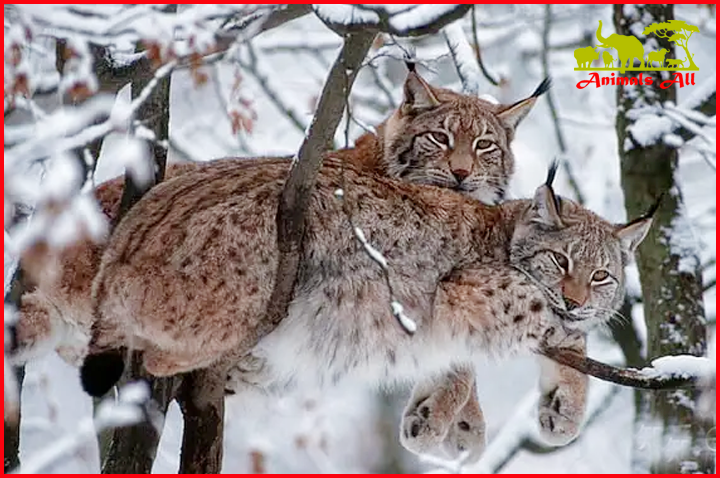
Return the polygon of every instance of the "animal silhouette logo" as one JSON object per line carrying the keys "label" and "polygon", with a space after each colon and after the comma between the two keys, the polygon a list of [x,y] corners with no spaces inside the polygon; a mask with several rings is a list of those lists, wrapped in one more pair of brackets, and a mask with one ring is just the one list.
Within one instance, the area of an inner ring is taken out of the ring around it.
{"label": "animal silhouette logo", "polygon": [[[665,48],[655,51],[645,52],[642,44],[639,39],[631,35],[621,35],[614,33],[606,37],[602,36],[602,21],[600,21],[595,35],[599,43],[596,47],[589,46],[576,49],[574,55],[577,61],[576,71],[600,71],[604,70],[624,72],[629,71],[699,71],[698,67],[694,61],[694,55],[688,50],[688,43],[693,33],[699,32],[699,28],[684,21],[675,19],[664,22],[654,23],[646,27],[643,32],[644,35],[653,34],[657,37],[666,39],[682,49],[685,54],[685,59],[665,58],[669,51]],[[600,52],[603,48],[602,57],[603,67],[593,67],[592,62],[600,59]],[[607,50],[615,50],[617,54],[617,60],[611,53]]]}

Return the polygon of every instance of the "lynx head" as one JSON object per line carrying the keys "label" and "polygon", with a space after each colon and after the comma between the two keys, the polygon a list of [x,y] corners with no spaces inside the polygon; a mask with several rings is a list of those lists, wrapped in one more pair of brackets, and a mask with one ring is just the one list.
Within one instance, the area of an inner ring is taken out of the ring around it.
{"label": "lynx head", "polygon": [[562,318],[568,327],[586,329],[610,319],[622,303],[624,292],[624,267],[651,227],[653,214],[657,205],[646,215],[625,225],[614,225],[572,201],[556,196],[551,186],[555,171],[554,165],[545,184],[537,189],[534,197],[518,220],[511,242],[510,258],[512,265],[526,274],[545,294],[554,312]]}
{"label": "lynx head", "polygon": [[478,98],[431,86],[411,67],[404,85],[404,98],[402,104],[382,126],[383,160],[389,176],[415,183],[428,184],[456,190],[488,204],[496,204],[504,198],[509,179],[514,170],[514,160],[510,147],[516,127],[528,113],[540,95],[549,89],[550,82],[547,78],[531,96],[511,105],[497,105]]}

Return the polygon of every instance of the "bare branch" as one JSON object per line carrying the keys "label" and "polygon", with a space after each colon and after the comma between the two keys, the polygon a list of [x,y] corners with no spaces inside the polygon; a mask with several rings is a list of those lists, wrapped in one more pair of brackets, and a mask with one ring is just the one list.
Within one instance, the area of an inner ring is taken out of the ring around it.
{"label": "bare branch", "polygon": [[254,48],[249,42],[247,48],[250,61],[246,63],[238,59],[239,65],[248,73],[251,75],[262,89],[267,97],[284,116],[300,131],[305,131],[306,126],[302,120],[297,115],[278,95],[270,85],[268,77],[262,74],[258,69],[258,63]]}
{"label": "bare branch", "polygon": [[641,389],[660,390],[684,388],[694,388],[700,386],[701,377],[670,375],[660,375],[654,376],[635,369],[618,368],[581,355],[576,352],[567,349],[553,348],[546,348],[540,351],[543,355],[561,364],[572,368],[582,373],[616,384]]}
{"label": "bare branch", "polygon": [[347,34],[342,50],[331,69],[320,98],[316,112],[305,139],[300,148],[282,192],[276,217],[279,255],[275,281],[263,323],[265,328],[258,333],[265,334],[273,330],[287,314],[287,309],[293,291],[300,260],[300,254],[305,232],[305,216],[309,202],[323,158],[323,154],[327,145],[332,143],[335,131],[339,125],[348,94],[364,58],[369,50],[375,35],[373,31],[362,31]]}
{"label": "bare branch", "polygon": [[[341,35],[353,32],[381,32],[402,37],[411,37],[436,33],[447,25],[463,17],[471,9],[471,4],[453,5],[419,5],[412,8],[405,8],[399,11],[391,12],[381,6],[366,6],[362,9],[351,4],[330,6],[320,5],[313,5],[313,10],[320,20],[329,28]],[[423,15],[418,15],[421,8],[432,10]],[[418,17],[416,21],[409,22],[408,18]],[[339,8],[344,10],[338,12]]]}
{"label": "bare branch", "polygon": [[482,59],[480,47],[478,39],[477,30],[477,25],[475,5],[473,5],[472,8],[471,18],[474,49],[474,51],[477,63],[483,75],[492,85],[496,86],[500,86],[499,81],[495,80],[493,76],[486,69]]}
{"label": "bare branch", "polygon": [[[568,178],[568,183],[572,190],[577,201],[581,204],[585,204],[585,198],[567,158],[567,151],[566,142],[560,124],[559,116],[554,99],[553,91],[549,90],[546,95],[548,104],[553,122],[556,139],[559,148],[562,154],[561,164]],[[552,16],[551,5],[545,4],[542,38],[541,63],[544,77],[549,78],[549,62],[548,58],[549,52],[549,38],[552,21]]]}
{"label": "bare branch", "polygon": [[479,95],[479,84],[478,80],[481,72],[471,47],[461,26],[458,22],[445,27],[442,31],[452,59],[463,86],[463,93],[471,95]]}

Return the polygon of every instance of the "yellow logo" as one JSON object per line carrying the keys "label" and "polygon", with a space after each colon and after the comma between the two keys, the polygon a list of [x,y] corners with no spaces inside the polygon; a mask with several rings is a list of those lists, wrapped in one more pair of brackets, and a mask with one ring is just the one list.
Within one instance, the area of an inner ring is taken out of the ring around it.
{"label": "yellow logo", "polygon": [[[622,74],[626,71],[699,71],[698,67],[694,61],[694,55],[688,50],[688,42],[693,33],[699,32],[699,28],[684,21],[678,20],[671,20],[661,23],[654,23],[646,27],[643,32],[644,35],[653,34],[658,37],[667,39],[678,47],[682,48],[686,56],[683,60],[666,58],[668,50],[664,48],[656,51],[645,52],[639,39],[631,35],[621,35],[614,33],[606,37],[602,37],[602,21],[599,21],[599,26],[596,33],[597,38],[600,43],[596,48],[591,46],[576,49],[574,55],[577,62],[576,71],[618,71]],[[602,59],[603,67],[592,67],[592,62],[600,59],[600,49],[605,49],[602,53]],[[641,64],[635,67],[636,59]],[[610,50],[615,50],[614,56]]]}

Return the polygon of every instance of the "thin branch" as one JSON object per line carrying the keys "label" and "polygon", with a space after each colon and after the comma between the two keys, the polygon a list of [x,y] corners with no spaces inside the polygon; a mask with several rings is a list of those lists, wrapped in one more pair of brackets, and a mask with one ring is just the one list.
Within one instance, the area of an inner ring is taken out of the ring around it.
{"label": "thin branch", "polygon": [[689,376],[681,376],[669,374],[663,375],[652,375],[639,370],[615,367],[581,355],[574,351],[557,348],[544,348],[540,353],[562,365],[570,367],[580,372],[608,382],[639,389],[662,390],[684,388],[696,388],[700,386],[701,377]]}
{"label": "thin branch", "polygon": [[278,95],[273,88],[269,85],[269,81],[268,77],[260,73],[258,69],[258,61],[252,44],[248,41],[247,46],[249,60],[248,64],[239,60],[237,61],[243,69],[252,76],[261,88],[267,97],[275,106],[299,131],[304,132],[307,127],[302,120]]}
{"label": "thin branch", "polygon": [[460,23],[456,22],[445,27],[442,31],[452,59],[463,86],[463,93],[475,96],[479,94],[479,84],[478,79],[481,73],[477,61],[470,61],[475,58],[470,45]]}
{"label": "thin branch", "polygon": [[471,15],[472,31],[475,57],[478,65],[483,75],[492,85],[496,86],[500,86],[500,82],[494,79],[494,78],[487,70],[482,59],[480,47],[478,39],[477,31],[477,27],[476,12],[475,6],[473,3]]}
{"label": "thin branch", "polygon": [[[568,160],[566,142],[560,124],[559,116],[554,99],[553,90],[549,90],[546,95],[554,128],[557,143],[561,153],[561,163],[568,179],[568,183],[574,194],[577,201],[581,204],[585,204],[585,198]],[[541,63],[544,78],[549,78],[549,38],[552,21],[551,5],[547,4],[544,7],[544,17],[542,35]]]}

